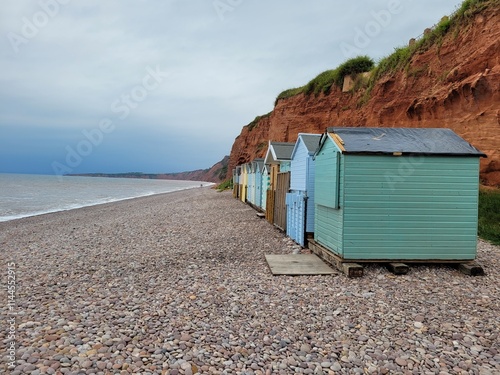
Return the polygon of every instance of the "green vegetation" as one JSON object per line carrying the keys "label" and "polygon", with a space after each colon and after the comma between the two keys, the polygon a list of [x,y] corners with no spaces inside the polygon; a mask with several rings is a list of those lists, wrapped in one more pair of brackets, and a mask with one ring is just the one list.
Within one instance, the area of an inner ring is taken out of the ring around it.
{"label": "green vegetation", "polygon": [[275,106],[277,105],[278,101],[282,99],[286,99],[300,94],[304,92],[305,86],[300,86],[302,87],[294,88],[293,88],[285,90],[278,95],[275,101]]}
{"label": "green vegetation", "polygon": [[304,93],[307,95],[311,95],[313,92],[317,97],[322,91],[325,95],[329,93],[332,85],[338,79],[338,75],[337,68],[333,70],[328,70],[321,73],[309,82],[307,84],[304,89]]}
{"label": "green vegetation", "polygon": [[233,185],[232,178],[223,182],[218,185],[217,184],[216,190],[220,192],[225,190],[232,189],[233,187]]}
{"label": "green vegetation", "polygon": [[366,88],[368,85],[370,77],[370,74],[366,75],[362,74],[357,74],[354,79],[354,82],[353,87],[350,91],[355,92],[363,88]]}
{"label": "green vegetation", "polygon": [[268,113],[260,116],[256,116],[254,120],[247,125],[248,126],[248,130],[251,131],[257,126],[258,126],[259,121],[264,118],[268,117],[271,115],[272,111]]}
{"label": "green vegetation", "polygon": [[381,59],[374,70],[370,79],[370,83],[374,83],[384,75],[388,73],[394,72],[405,66],[408,64],[412,55],[412,51],[414,47],[408,47],[401,47],[395,48],[394,52],[390,55]]}
{"label": "green vegetation", "polygon": [[275,100],[275,106],[279,100],[289,98],[303,93],[307,95],[315,94],[316,96],[321,93],[328,94],[333,84],[335,84],[339,87],[342,87],[344,78],[346,76],[370,71],[373,68],[374,64],[373,60],[367,56],[359,56],[348,60],[335,69],[325,71],[321,73],[305,85],[301,87],[288,89],[280,93]]}
{"label": "green vegetation", "polygon": [[498,6],[499,0],[466,0],[461,5],[451,16],[445,17],[432,29],[426,33],[412,45],[408,46],[395,48],[394,52],[390,55],[381,59],[372,73],[365,96],[362,101],[366,102],[372,90],[376,83],[382,76],[402,70],[407,69],[412,59],[415,54],[424,52],[433,46],[437,46],[439,51],[444,37],[450,30],[454,29],[458,31],[469,18],[483,10],[491,4],[495,4]]}
{"label": "green vegetation", "polygon": [[228,166],[227,164],[226,164],[219,170],[217,176],[219,180],[220,180],[224,179],[227,174]]}
{"label": "green vegetation", "polygon": [[351,75],[356,75],[360,73],[367,72],[371,71],[374,66],[374,61],[367,56],[359,56],[348,60],[342,64],[337,68],[338,74],[336,82],[337,86],[342,87],[343,83],[345,77]]}
{"label": "green vegetation", "polygon": [[458,23],[466,19],[470,18],[476,14],[479,13],[485,9],[490,6],[498,7],[500,4],[500,0],[465,0],[457,10],[453,13],[452,18],[454,18],[456,23]]}
{"label": "green vegetation", "polygon": [[338,87],[342,87],[344,79],[347,76],[369,71],[373,68],[374,64],[373,60],[367,56],[359,56],[354,58],[353,58],[346,61],[334,70],[328,70],[320,74],[308,83],[304,88],[304,93],[307,95],[313,94],[318,95],[321,93],[328,94],[333,84],[337,85]]}
{"label": "green vegetation", "polygon": [[[411,60],[415,54],[423,52],[436,45],[438,54],[445,35],[454,30],[456,38],[459,31],[463,29],[474,15],[489,7],[499,7],[500,0],[465,0],[457,10],[448,17],[444,17],[439,23],[411,45],[395,48],[393,53],[381,59],[376,66],[368,56],[360,56],[348,60],[335,69],[325,71],[321,73],[304,86],[285,90],[278,95],[275,101],[275,106],[280,99],[284,99],[301,94],[309,95],[313,94],[317,95],[321,93],[328,94],[333,84],[341,87],[345,76],[371,71],[372,73],[369,79],[355,81],[353,92],[362,88],[368,88],[359,102],[358,106],[364,105],[368,100],[371,92],[377,81],[385,75],[402,70],[408,70]],[[419,74],[425,70],[413,67],[408,74]]]}
{"label": "green vegetation", "polygon": [[491,190],[481,189],[479,193],[479,207],[478,230],[478,236],[497,245],[500,245],[500,190]]}

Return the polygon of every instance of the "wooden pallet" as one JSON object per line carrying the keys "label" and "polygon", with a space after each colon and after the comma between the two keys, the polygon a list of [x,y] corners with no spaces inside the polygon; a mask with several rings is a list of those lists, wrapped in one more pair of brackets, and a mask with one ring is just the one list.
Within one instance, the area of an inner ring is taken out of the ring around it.
{"label": "wooden pallet", "polygon": [[403,275],[408,273],[410,268],[408,264],[448,264],[455,265],[461,273],[471,276],[483,276],[485,273],[481,265],[474,261],[450,260],[412,260],[404,259],[398,260],[376,259],[356,260],[343,258],[324,247],[313,239],[308,239],[308,247],[311,251],[330,264],[345,274],[349,277],[359,277],[363,276],[363,266],[359,263],[384,263],[387,267],[389,271],[397,275]]}

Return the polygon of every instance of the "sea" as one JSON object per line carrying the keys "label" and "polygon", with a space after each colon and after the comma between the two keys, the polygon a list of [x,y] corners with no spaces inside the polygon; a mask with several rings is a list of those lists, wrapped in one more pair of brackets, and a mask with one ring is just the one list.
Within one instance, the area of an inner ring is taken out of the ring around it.
{"label": "sea", "polygon": [[68,210],[139,197],[147,196],[212,185],[208,182],[196,181],[187,181],[152,179],[91,177],[17,174],[0,174],[0,222],[49,213]]}

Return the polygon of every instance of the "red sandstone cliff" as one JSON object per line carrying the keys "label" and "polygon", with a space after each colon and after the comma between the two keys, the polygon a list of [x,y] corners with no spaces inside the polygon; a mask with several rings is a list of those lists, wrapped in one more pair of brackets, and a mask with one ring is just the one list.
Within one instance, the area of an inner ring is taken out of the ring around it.
{"label": "red sandstone cliff", "polygon": [[481,179],[484,184],[500,186],[500,8],[498,1],[492,1],[489,7],[468,19],[466,23],[446,34],[442,43],[414,56],[406,69],[381,77],[376,83],[367,102],[363,106],[359,103],[366,90],[344,93],[334,85],[329,94],[309,95],[300,94],[287,99],[280,99],[272,112],[251,124],[243,127],[240,135],[236,138],[231,151],[227,177],[231,177],[231,171],[237,165],[265,155],[268,140],[294,142],[299,132],[322,133],[327,126],[406,127],[448,127],[489,156],[481,161]]}

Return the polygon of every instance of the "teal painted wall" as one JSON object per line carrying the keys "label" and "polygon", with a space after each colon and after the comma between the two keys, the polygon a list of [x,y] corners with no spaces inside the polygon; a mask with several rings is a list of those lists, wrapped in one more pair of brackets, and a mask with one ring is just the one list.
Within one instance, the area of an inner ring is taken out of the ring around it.
{"label": "teal painted wall", "polygon": [[467,260],[476,258],[478,189],[479,183],[479,157],[414,157],[410,156],[340,155],[339,203],[335,209],[332,188],[335,184],[335,147],[328,139],[316,157],[316,199],[315,240],[346,259],[368,260],[372,259],[403,260]]}
{"label": "teal painted wall", "polygon": [[354,259],[474,259],[476,255],[479,157],[411,157],[344,155],[345,163],[344,256]]}

